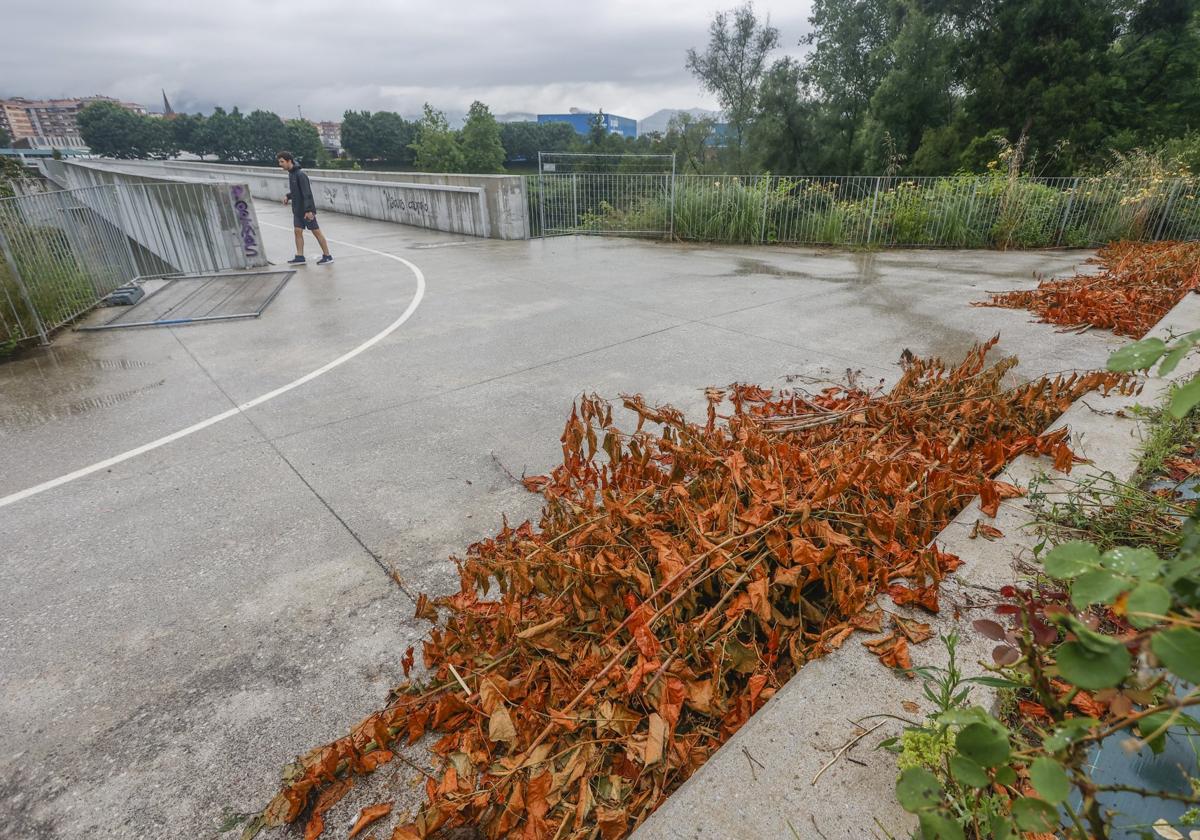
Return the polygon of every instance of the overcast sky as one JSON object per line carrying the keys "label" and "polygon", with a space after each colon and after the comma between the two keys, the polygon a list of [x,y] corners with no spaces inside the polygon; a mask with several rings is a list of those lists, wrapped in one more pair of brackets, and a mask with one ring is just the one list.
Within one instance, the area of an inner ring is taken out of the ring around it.
{"label": "overcast sky", "polygon": [[[291,118],[301,106],[305,118],[338,120],[347,108],[418,113],[425,101],[447,111],[463,110],[477,98],[494,111],[559,112],[571,106],[642,118],[661,108],[715,107],[715,102],[683,68],[687,47],[703,48],[713,13],[734,6],[733,0],[567,0],[556,4],[543,0],[365,0],[347,5],[330,0],[213,0],[172,4],[157,0],[58,0],[51,5],[20,2],[4,12],[7,37],[0,52],[0,96],[59,97],[101,93],[159,108],[164,87],[176,111],[210,111],[213,105],[265,108]],[[754,8],[781,31],[779,55],[803,53],[797,42],[807,29],[808,1],[758,0]]]}

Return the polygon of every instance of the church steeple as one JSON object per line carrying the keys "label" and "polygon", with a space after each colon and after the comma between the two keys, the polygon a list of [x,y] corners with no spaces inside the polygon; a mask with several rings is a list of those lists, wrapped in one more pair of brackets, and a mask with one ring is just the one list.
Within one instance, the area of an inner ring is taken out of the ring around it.
{"label": "church steeple", "polygon": [[162,89],[162,93],[164,112],[164,116],[174,116],[175,114],[170,104],[164,89]]}

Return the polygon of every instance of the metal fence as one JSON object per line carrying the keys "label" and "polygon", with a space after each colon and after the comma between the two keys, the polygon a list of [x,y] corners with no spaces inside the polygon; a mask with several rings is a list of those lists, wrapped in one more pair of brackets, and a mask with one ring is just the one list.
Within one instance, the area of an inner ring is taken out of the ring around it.
{"label": "metal fence", "polygon": [[[772,243],[810,245],[989,248],[1093,247],[1117,239],[1200,239],[1200,181],[1195,178],[1011,178],[996,176],[964,176],[909,178],[861,176],[777,176],[633,175],[576,172],[527,176],[532,230],[538,235],[577,234],[647,235],[684,240],[755,244]],[[554,208],[540,217],[541,207]]]}
{"label": "metal fence", "polygon": [[45,343],[50,333],[84,313],[117,287],[136,279],[182,273],[209,273],[261,264],[265,261],[251,207],[242,212],[243,196],[230,194],[238,185],[174,182],[170,183],[109,184],[0,198],[0,343],[37,339]]}

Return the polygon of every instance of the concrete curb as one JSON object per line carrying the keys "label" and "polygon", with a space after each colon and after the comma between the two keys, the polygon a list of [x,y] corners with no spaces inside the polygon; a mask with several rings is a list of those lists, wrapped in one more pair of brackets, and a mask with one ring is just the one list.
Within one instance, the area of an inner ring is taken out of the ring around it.
{"label": "concrete curb", "polygon": [[[852,723],[870,715],[893,715],[918,721],[930,710],[917,683],[885,670],[854,636],[837,652],[806,666],[633,834],[634,840],[789,838],[844,840],[908,836],[916,822],[895,803],[894,785],[897,774],[893,754],[875,748],[880,742],[899,733],[905,724],[890,717],[878,717],[866,724],[884,723],[833,764],[813,786],[813,777],[857,731]],[[978,498],[939,534],[938,545],[964,559],[964,565],[942,585],[942,612],[931,621],[937,634],[960,630],[960,662],[970,674],[981,670],[976,662],[989,659],[993,644],[968,628],[970,622],[991,612],[977,607],[990,601],[999,587],[1017,580],[1013,562],[1029,553],[1036,540],[1024,527],[1033,518],[1023,498],[1005,502],[993,523],[1006,537],[995,542],[968,538],[973,524],[982,517]],[[1126,480],[1138,464],[1141,423],[1132,417],[1113,414],[1135,404],[1158,404],[1168,387],[1165,380],[1150,379],[1140,397],[1090,395],[1075,403],[1051,428],[1070,425],[1072,449],[1092,463],[1075,467],[1071,481],[1106,472]],[[1200,295],[1188,295],[1148,335],[1182,334],[1200,325]],[[1046,460],[1022,455],[1006,468],[1001,479],[1023,486],[1038,475],[1062,478]],[[914,665],[945,665],[945,649],[933,639],[913,649]],[[1170,378],[1177,381],[1200,371],[1200,354],[1192,354]],[[976,686],[973,701],[986,706],[995,702],[995,691]],[[917,703],[920,712],[905,711],[902,703]]]}

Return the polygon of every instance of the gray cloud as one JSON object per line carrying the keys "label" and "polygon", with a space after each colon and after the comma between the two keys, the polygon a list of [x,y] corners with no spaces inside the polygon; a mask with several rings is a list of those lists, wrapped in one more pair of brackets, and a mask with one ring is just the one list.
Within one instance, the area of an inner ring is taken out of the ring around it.
{"label": "gray cloud", "polygon": [[[23,3],[5,14],[6,28],[23,36],[8,40],[0,56],[0,95],[59,96],[104,93],[155,106],[164,87],[177,110],[209,110],[214,104],[267,109],[292,117],[300,105],[306,117],[334,120],[347,108],[418,112],[425,101],[447,110],[462,110],[477,98],[496,111],[560,111],[572,106],[594,108],[641,118],[662,107],[716,107],[683,67],[686,48],[704,46],[712,13],[732,2],[705,6],[681,0],[607,0],[553,4],[523,0],[502,3],[473,0],[412,0],[337,4],[321,0],[294,1],[216,0],[190,6],[139,0],[61,0],[53,5],[52,20],[45,8]],[[782,54],[799,54],[810,3],[760,2],[755,8],[781,30]]]}

